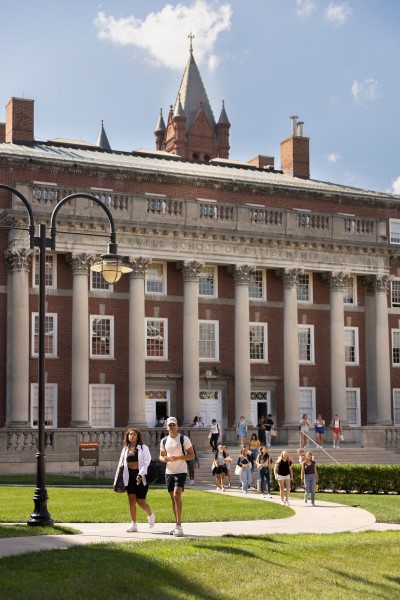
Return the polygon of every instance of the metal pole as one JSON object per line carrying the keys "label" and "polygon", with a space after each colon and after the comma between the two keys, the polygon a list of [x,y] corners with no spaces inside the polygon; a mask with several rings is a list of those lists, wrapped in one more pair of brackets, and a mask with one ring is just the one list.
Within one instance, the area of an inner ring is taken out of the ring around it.
{"label": "metal pole", "polygon": [[39,356],[38,363],[38,432],[37,451],[36,455],[37,461],[37,477],[35,493],[33,497],[34,503],[34,511],[27,523],[28,525],[45,526],[53,526],[54,523],[47,509],[47,502],[48,498],[47,491],[45,487],[45,316],[45,281],[46,259],[46,224],[40,224],[39,251],[39,347],[38,352]]}

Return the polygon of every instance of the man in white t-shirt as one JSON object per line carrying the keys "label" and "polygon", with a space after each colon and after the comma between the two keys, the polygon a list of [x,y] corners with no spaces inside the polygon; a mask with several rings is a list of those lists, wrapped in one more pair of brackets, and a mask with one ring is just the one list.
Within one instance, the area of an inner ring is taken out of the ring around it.
{"label": "man in white t-shirt", "polygon": [[166,463],[166,481],[167,489],[170,495],[176,523],[175,527],[171,534],[177,537],[181,537],[183,535],[181,519],[182,511],[182,494],[187,475],[187,461],[194,459],[194,452],[192,444],[189,438],[179,433],[177,421],[176,417],[169,417],[167,420],[168,435],[166,439],[161,441],[159,461]]}

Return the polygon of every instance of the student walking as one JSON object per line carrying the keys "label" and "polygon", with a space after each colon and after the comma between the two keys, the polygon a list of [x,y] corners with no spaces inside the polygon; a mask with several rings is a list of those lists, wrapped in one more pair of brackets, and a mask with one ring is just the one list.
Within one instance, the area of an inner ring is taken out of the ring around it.
{"label": "student walking", "polygon": [[289,505],[290,485],[293,478],[292,462],[291,462],[288,451],[283,451],[278,459],[275,464],[274,471],[274,475],[278,482],[280,490],[280,495],[282,504]]}
{"label": "student walking", "polygon": [[318,472],[316,464],[311,453],[307,451],[305,460],[302,464],[301,469],[301,479],[304,483],[305,490],[305,494],[304,499],[306,504],[307,503],[309,495],[311,495],[311,502],[312,506],[315,506],[315,499],[316,485],[318,481]]}
{"label": "student walking", "polygon": [[182,495],[188,471],[187,462],[194,459],[194,452],[192,444],[189,438],[179,433],[177,421],[176,417],[169,417],[167,421],[168,437],[161,439],[159,461],[166,463],[166,486],[171,498],[173,512],[175,519],[175,527],[170,533],[177,537],[183,536],[182,524],[181,520],[182,516]]}
{"label": "student walking", "polygon": [[146,478],[148,467],[151,461],[151,457],[149,449],[147,445],[143,444],[140,430],[133,428],[126,430],[123,446],[116,473],[114,483],[116,482],[120,467],[123,466],[123,478],[128,497],[131,520],[131,524],[127,530],[129,532],[137,532],[137,505],[147,514],[148,524],[151,529],[154,526],[156,518],[149,505],[146,501],[148,486]]}
{"label": "student walking", "polygon": [[258,455],[256,459],[256,466],[259,472],[260,478],[260,488],[261,494],[264,499],[265,496],[265,481],[267,485],[268,498],[272,498],[270,484],[270,468],[271,460],[266,446],[260,446]]}
{"label": "student walking", "polygon": [[214,454],[217,450],[218,444],[218,440],[220,436],[220,429],[216,419],[212,419],[211,427],[210,432],[211,433],[210,440],[210,444],[213,452]]}

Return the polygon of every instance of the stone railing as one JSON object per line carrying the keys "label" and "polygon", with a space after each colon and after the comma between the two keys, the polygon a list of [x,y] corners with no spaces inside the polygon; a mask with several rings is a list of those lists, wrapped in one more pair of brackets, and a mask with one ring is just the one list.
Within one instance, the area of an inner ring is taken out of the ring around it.
{"label": "stone railing", "polygon": [[[105,203],[118,219],[118,224],[122,226],[124,221],[171,225],[170,227],[188,228],[192,227],[204,229],[229,230],[251,233],[267,233],[292,237],[342,241],[379,243],[387,243],[388,222],[384,220],[362,218],[336,213],[319,213],[298,209],[276,209],[260,205],[243,205],[214,202],[201,199],[188,199],[146,194],[139,196],[110,191],[64,188],[43,184],[19,185],[18,188],[44,219],[51,212],[57,202],[68,195],[79,192],[92,194]],[[68,216],[80,217],[85,216],[103,219],[101,208],[96,203],[83,202],[78,197],[65,206],[70,208],[64,212]],[[14,196],[13,209],[21,207],[21,201]]]}
{"label": "stone railing", "polygon": [[391,427],[389,428],[385,428],[385,447],[389,449],[396,449],[400,450],[400,427]]}

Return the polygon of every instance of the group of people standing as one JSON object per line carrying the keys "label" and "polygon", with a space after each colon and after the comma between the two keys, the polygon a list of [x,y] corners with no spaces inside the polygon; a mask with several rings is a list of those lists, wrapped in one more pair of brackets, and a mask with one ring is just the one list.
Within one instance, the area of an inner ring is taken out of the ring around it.
{"label": "group of people standing", "polygon": [[[299,422],[300,442],[300,446],[306,449],[311,427],[307,414],[303,414],[303,415]],[[336,414],[332,420],[331,424],[332,430],[332,448],[340,448],[339,442],[342,438],[342,431],[340,417]],[[314,428],[316,436],[315,442],[319,447],[323,448],[323,440],[325,433],[325,428],[326,426],[325,421],[320,413],[319,413],[316,420],[314,422]]]}

